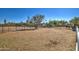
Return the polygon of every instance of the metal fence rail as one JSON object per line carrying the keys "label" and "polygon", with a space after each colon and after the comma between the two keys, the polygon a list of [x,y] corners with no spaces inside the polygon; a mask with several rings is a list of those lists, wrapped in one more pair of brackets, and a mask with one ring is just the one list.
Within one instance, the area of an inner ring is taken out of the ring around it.
{"label": "metal fence rail", "polygon": [[29,30],[34,30],[35,28],[36,27],[32,27],[20,26],[3,26],[5,27],[0,27],[0,32],[11,32],[16,31]]}

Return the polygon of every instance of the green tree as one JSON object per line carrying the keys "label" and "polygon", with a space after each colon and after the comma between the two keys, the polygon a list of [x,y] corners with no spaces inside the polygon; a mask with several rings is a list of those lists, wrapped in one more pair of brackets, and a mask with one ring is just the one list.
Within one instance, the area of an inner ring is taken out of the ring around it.
{"label": "green tree", "polygon": [[52,27],[61,26],[66,26],[67,25],[67,21],[62,20],[58,21],[60,20],[51,20],[53,21],[49,21],[47,25],[48,27]]}
{"label": "green tree", "polygon": [[48,22],[48,27],[54,27],[59,25],[59,21],[57,20],[53,20]]}
{"label": "green tree", "polygon": [[75,17],[71,19],[70,22],[71,26],[79,26],[79,17]]}
{"label": "green tree", "polygon": [[28,15],[26,22],[27,23],[31,22],[30,21],[30,17]]}
{"label": "green tree", "polygon": [[6,24],[6,19],[4,19],[4,24]]}
{"label": "green tree", "polygon": [[68,22],[63,20],[60,20],[58,23],[59,26],[67,26]]}
{"label": "green tree", "polygon": [[31,20],[33,21],[31,22],[35,24],[35,28],[37,29],[41,24],[42,20],[43,22],[44,16],[45,15],[37,15],[33,16]]}

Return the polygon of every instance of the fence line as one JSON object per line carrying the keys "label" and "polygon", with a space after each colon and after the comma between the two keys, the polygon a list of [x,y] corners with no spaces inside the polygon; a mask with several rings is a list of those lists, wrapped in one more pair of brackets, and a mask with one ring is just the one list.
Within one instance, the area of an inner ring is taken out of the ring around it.
{"label": "fence line", "polygon": [[34,30],[36,28],[34,27],[21,26],[0,26],[0,32],[5,32],[16,31],[29,30]]}
{"label": "fence line", "polygon": [[[31,27],[23,26],[0,26],[0,32],[11,32],[16,31],[29,30],[35,30],[35,27]],[[77,25],[76,28],[76,51],[79,51],[79,29]]]}

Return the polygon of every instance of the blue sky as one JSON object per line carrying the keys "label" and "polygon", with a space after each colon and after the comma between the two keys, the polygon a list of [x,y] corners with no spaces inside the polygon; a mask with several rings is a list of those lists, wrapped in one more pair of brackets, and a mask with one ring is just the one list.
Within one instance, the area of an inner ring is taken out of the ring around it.
{"label": "blue sky", "polygon": [[0,23],[3,22],[4,18],[5,19],[8,21],[13,22],[17,22],[26,21],[27,20],[27,16],[31,17],[37,14],[41,14],[45,15],[45,21],[54,20],[61,20],[59,19],[63,20],[67,20],[67,21],[74,17],[75,16],[79,16],[79,8],[0,8]]}

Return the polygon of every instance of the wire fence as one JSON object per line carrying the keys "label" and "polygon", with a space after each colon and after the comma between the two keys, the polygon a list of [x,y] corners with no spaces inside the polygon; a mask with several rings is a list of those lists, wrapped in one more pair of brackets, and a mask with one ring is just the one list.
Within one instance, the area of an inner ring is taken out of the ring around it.
{"label": "wire fence", "polygon": [[3,32],[1,33],[6,32],[11,32],[18,31],[31,30],[35,30],[35,27],[31,27],[23,26],[0,26],[0,32]]}

